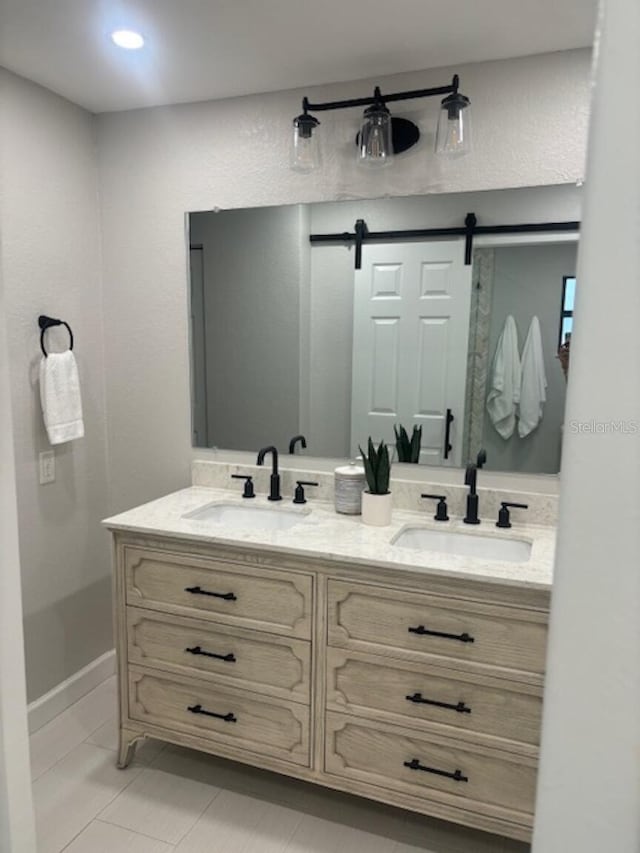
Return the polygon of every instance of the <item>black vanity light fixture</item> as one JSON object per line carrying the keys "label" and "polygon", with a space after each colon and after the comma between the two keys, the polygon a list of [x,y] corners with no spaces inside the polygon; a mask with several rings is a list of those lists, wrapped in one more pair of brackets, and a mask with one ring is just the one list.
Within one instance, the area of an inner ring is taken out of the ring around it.
{"label": "black vanity light fixture", "polygon": [[471,146],[470,100],[459,92],[459,76],[455,74],[450,85],[383,95],[379,87],[375,87],[373,96],[369,97],[322,103],[312,103],[304,96],[302,104],[303,112],[294,119],[290,163],[293,169],[303,172],[312,172],[321,165],[321,154],[317,129],[321,122],[309,111],[314,112],[365,106],[361,127],[356,139],[358,162],[364,165],[381,166],[390,162],[394,154],[404,152],[416,144],[420,137],[419,127],[408,119],[392,116],[387,104],[392,102],[441,95],[446,95],[441,104],[437,128],[435,149],[437,154],[452,156],[466,154]]}

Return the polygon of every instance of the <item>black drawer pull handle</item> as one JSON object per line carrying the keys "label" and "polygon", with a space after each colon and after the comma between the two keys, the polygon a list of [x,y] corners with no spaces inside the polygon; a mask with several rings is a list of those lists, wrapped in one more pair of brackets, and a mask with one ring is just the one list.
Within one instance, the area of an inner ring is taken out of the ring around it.
{"label": "black drawer pull handle", "polygon": [[237,599],[236,595],[232,592],[228,593],[220,593],[204,590],[199,586],[195,586],[193,587],[185,588],[185,591],[193,594],[210,596],[230,601],[236,601]]}
{"label": "black drawer pull handle", "polygon": [[453,704],[424,698],[421,693],[417,692],[412,695],[407,695],[405,700],[418,704],[425,704],[442,708],[454,710],[459,713],[471,713],[471,708],[467,707],[463,701],[459,701],[457,704]]}
{"label": "black drawer pull handle", "polygon": [[430,630],[426,629],[422,624],[416,627],[409,627],[408,632],[420,635],[426,635],[455,640],[465,643],[471,643],[476,642],[474,638],[466,632],[459,635],[449,633]]}
{"label": "black drawer pull handle", "polygon": [[229,653],[225,655],[218,654],[205,651],[199,646],[196,646],[191,648],[186,648],[185,652],[193,654],[221,660],[227,662],[236,662],[235,654]]}
{"label": "black drawer pull handle", "polygon": [[204,710],[200,704],[190,706],[186,709],[194,714],[204,715],[222,720],[225,722],[237,723],[237,719],[233,713],[221,714]]}
{"label": "black drawer pull handle", "polygon": [[453,773],[425,766],[419,763],[419,759],[415,758],[408,762],[404,762],[404,766],[412,770],[417,770],[433,774],[452,779],[457,782],[469,782],[468,777],[464,776],[461,770],[456,769]]}

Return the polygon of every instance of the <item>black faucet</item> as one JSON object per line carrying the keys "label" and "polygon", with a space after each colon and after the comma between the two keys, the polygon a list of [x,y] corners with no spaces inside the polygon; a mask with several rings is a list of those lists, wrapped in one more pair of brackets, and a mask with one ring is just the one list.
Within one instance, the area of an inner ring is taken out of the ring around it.
{"label": "black faucet", "polygon": [[469,494],[467,495],[466,514],[463,520],[465,524],[472,524],[476,525],[480,523],[478,516],[478,509],[479,503],[478,496],[476,492],[477,478],[477,464],[470,464],[466,466],[464,484],[469,487]]}
{"label": "black faucet", "polygon": [[299,442],[302,448],[306,450],[307,446],[306,439],[304,435],[300,434],[295,436],[290,440],[289,447],[289,454],[291,455],[295,454],[295,448],[297,443]]}
{"label": "black faucet", "polygon": [[278,472],[278,452],[276,446],[267,446],[260,450],[257,457],[257,466],[263,466],[265,455],[270,452],[272,455],[272,473],[270,479],[270,492],[268,500],[273,501],[278,501],[282,500],[280,492],[280,476]]}

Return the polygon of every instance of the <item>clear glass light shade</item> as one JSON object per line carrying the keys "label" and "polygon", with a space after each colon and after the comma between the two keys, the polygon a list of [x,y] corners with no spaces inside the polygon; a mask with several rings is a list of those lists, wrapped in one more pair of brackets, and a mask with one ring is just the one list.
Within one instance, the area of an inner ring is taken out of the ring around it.
{"label": "clear glass light shade", "polygon": [[389,110],[383,105],[374,105],[365,110],[364,117],[358,139],[358,162],[364,165],[382,166],[389,162],[393,156],[391,117]]}
{"label": "clear glass light shade", "polygon": [[456,93],[449,96],[442,101],[441,109],[439,115],[436,138],[436,153],[445,156],[460,156],[468,153],[471,149],[471,128],[470,105],[469,99],[462,95]]}
{"label": "clear glass light shade", "polygon": [[290,165],[293,170],[305,173],[313,172],[321,166],[321,151],[317,132],[314,132],[319,124],[318,120],[306,113],[293,119],[293,133],[291,138],[290,157]]}

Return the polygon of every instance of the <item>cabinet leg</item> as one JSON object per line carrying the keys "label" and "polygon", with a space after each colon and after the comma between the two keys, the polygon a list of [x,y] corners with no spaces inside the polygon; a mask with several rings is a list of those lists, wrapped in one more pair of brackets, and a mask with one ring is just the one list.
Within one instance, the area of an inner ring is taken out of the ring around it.
{"label": "cabinet leg", "polygon": [[119,732],[119,739],[118,758],[117,765],[119,769],[124,769],[128,767],[134,756],[137,742],[145,736],[127,729],[121,728]]}

